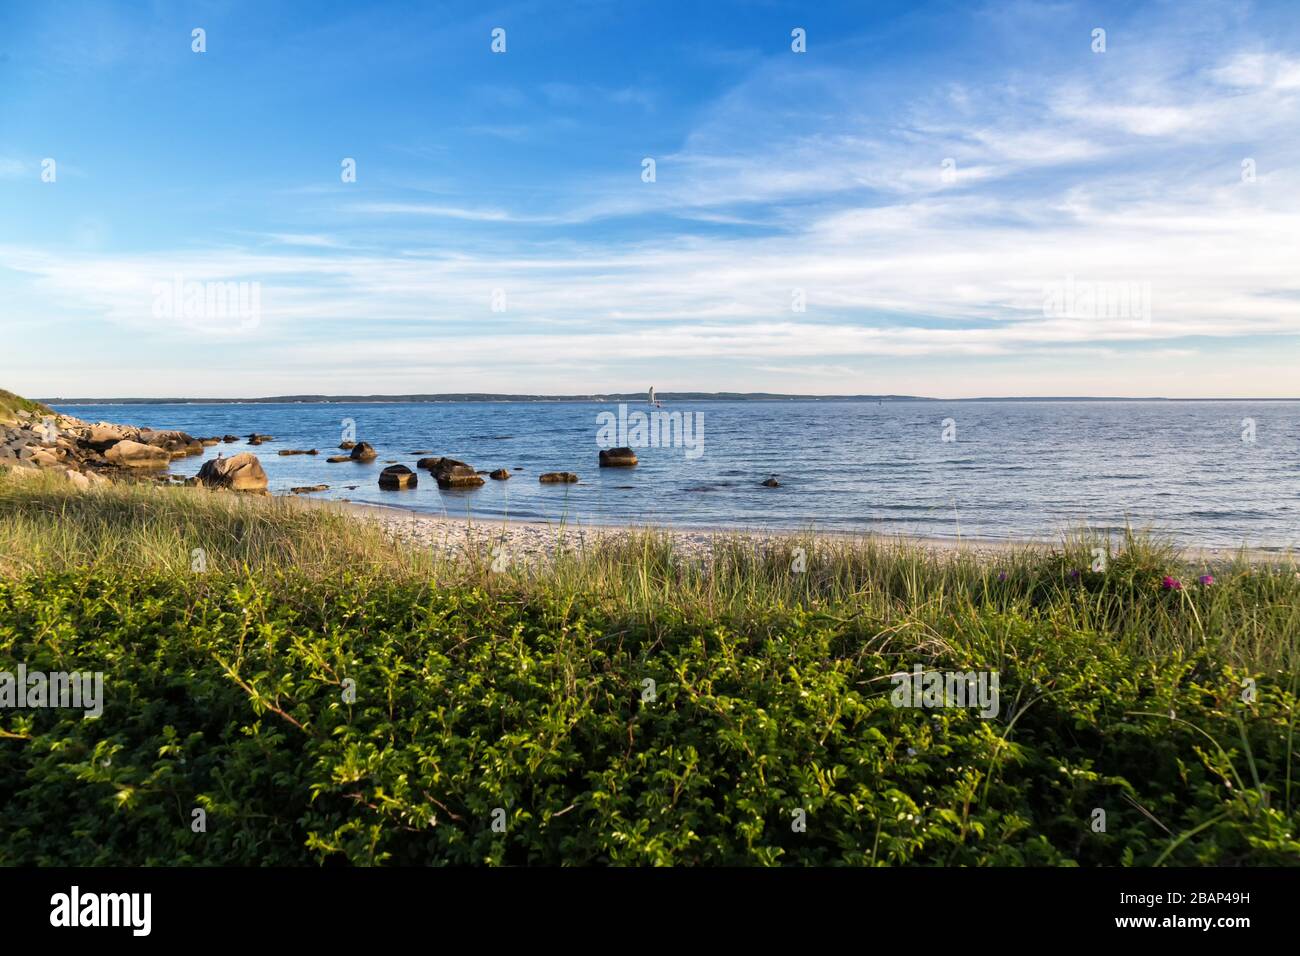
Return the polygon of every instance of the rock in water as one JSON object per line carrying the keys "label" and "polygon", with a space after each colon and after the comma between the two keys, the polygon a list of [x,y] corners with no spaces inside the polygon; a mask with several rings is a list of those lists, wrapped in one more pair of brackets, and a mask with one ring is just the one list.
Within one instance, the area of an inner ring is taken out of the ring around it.
{"label": "rock in water", "polygon": [[267,488],[267,477],[256,455],[246,452],[228,458],[221,458],[210,460],[204,463],[197,476],[198,483],[207,487],[252,492],[265,492]]}
{"label": "rock in water", "polygon": [[317,484],[319,485],[295,487],[290,489],[291,493],[296,494],[303,494],[329,490],[329,485],[325,484]]}
{"label": "rock in water", "polygon": [[510,476],[508,471],[504,468],[500,468],[490,472],[489,477],[494,480],[508,480]]}
{"label": "rock in water", "polygon": [[278,452],[279,457],[280,456],[310,455],[314,456],[318,454],[318,449],[302,450],[304,449],[285,449]]}
{"label": "rock in water", "polygon": [[166,449],[170,453],[172,458],[179,458],[203,453],[203,447],[202,443],[187,433],[175,430],[140,430],[139,441],[146,444]]}
{"label": "rock in water", "polygon": [[629,447],[618,447],[599,451],[599,467],[631,467],[638,465],[638,460],[634,451]]}
{"label": "rock in water", "polygon": [[356,442],[350,441],[344,441],[339,444],[339,449],[349,451],[355,447]]}
{"label": "rock in water", "polygon": [[377,453],[373,447],[367,442],[358,442],[351,450],[351,459],[357,461],[371,461],[377,458]]}
{"label": "rock in water", "polygon": [[568,472],[552,472],[550,473],[545,473],[539,476],[539,483],[575,483],[579,481],[579,477],[576,474]]}
{"label": "rock in water", "polygon": [[170,463],[172,456],[168,449],[125,439],[114,443],[105,453],[105,458],[112,464],[126,468],[164,468]]}
{"label": "rock in water", "polygon": [[405,465],[397,464],[384,468],[379,477],[379,485],[381,489],[396,490],[418,487],[418,479],[415,473]]}
{"label": "rock in water", "polygon": [[442,457],[421,457],[417,463],[417,468],[428,470],[432,471],[437,468],[439,464],[444,460]]}
{"label": "rock in water", "polygon": [[333,463],[348,462],[353,460],[350,456],[342,455],[337,456],[331,456],[326,459],[327,463]]}
{"label": "rock in water", "polygon": [[781,487],[779,481],[774,477],[770,477],[762,482],[763,486],[772,488]]}
{"label": "rock in water", "polygon": [[483,478],[476,473],[475,469],[463,462],[453,459],[443,457],[439,462],[437,466],[432,469],[432,473],[440,488],[446,489],[451,488],[478,487],[484,484]]}

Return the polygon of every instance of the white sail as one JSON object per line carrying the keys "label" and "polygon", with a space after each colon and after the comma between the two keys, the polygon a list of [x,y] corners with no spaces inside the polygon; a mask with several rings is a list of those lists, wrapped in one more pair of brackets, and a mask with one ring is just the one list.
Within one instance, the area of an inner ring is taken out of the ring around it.
{"label": "white sail", "polygon": [[653,386],[649,388],[648,402],[653,405],[655,402],[655,390]]}

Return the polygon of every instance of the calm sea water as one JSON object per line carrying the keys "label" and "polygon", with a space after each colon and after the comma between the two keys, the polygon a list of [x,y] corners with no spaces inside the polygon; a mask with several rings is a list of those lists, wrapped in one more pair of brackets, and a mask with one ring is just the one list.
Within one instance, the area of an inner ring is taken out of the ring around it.
{"label": "calm sea water", "polygon": [[[1300,402],[841,402],[785,401],[673,403],[660,411],[702,415],[702,454],[681,447],[637,448],[641,463],[635,470],[598,468],[598,414],[617,411],[617,404],[541,403],[124,405],[60,406],[60,410],[84,419],[181,429],[197,436],[269,432],[277,441],[255,448],[269,476],[272,493],[321,482],[332,487],[321,495],[456,516],[714,527],[825,529],[975,538],[1051,538],[1070,527],[1121,529],[1126,523],[1165,532],[1184,545],[1300,547]],[[415,467],[415,450],[462,459],[479,469],[510,468],[513,478],[471,490],[441,491],[427,474],[414,491],[380,491],[376,478],[389,459]],[[326,464],[326,454],[337,454],[345,418],[355,421],[357,438],[374,444],[380,458],[371,464]],[[579,473],[577,485],[539,485],[539,473],[559,470]],[[280,457],[278,449],[315,447],[319,457]],[[208,449],[204,458],[250,449],[242,442]],[[203,458],[175,461],[174,470],[193,475]],[[772,490],[759,483],[772,474],[783,486]],[[1253,422],[1254,441],[1242,440]]]}

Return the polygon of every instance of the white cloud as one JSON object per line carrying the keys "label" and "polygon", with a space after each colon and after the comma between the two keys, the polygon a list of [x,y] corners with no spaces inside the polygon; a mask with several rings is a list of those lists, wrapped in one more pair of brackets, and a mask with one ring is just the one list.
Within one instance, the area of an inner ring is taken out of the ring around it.
{"label": "white cloud", "polygon": [[1300,60],[1275,53],[1255,53],[1238,53],[1219,66],[1210,71],[1211,76],[1220,83],[1233,87],[1254,89],[1263,88],[1276,91],[1289,91],[1300,90]]}
{"label": "white cloud", "polygon": [[[152,287],[178,274],[202,281],[261,281],[263,321],[240,335],[284,368],[312,367],[330,375],[345,368],[520,370],[520,382],[549,368],[646,360],[744,363],[758,372],[848,379],[860,359],[1086,355],[1097,361],[1129,348],[1173,363],[1216,354],[1195,340],[1300,334],[1300,164],[1300,97],[1300,62],[1275,53],[1230,53],[1212,67],[1194,70],[1172,53],[1126,71],[1080,72],[1042,85],[968,82],[937,97],[914,96],[885,116],[854,108],[871,81],[847,71],[819,70],[792,80],[788,69],[764,66],[707,110],[680,148],[658,157],[658,183],[641,183],[637,165],[599,179],[556,185],[527,214],[469,199],[450,204],[387,198],[342,207],[343,219],[267,235],[269,247],[103,254],[0,249],[0,264],[20,276],[17,285],[58,313],[95,315],[108,323],[179,342],[197,333],[151,316]],[[1152,319],[1051,317],[1042,310],[1045,288],[1068,280],[1150,287]],[[340,241],[359,214],[368,229],[438,226],[435,237],[387,255]],[[651,233],[636,227],[597,236],[571,229],[616,217],[676,218],[694,225]],[[1242,183],[1234,142],[1263,146],[1257,181]],[[816,116],[790,110],[791,83],[823,108]],[[452,241],[438,219],[476,224]],[[556,102],[570,102],[577,91],[559,85],[542,92]],[[956,181],[943,181],[940,163],[955,159]],[[790,309],[796,288],[807,296],[807,312]],[[490,309],[495,289],[506,293],[506,312]],[[1243,392],[1256,374],[1240,371]]]}

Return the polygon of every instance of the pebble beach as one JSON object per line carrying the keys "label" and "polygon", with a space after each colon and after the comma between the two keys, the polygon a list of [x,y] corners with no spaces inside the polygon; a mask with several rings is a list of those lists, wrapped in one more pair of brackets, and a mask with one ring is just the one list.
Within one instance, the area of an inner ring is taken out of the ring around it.
{"label": "pebble beach", "polygon": [[[511,559],[530,563],[566,552],[579,552],[650,531],[671,540],[676,553],[690,561],[707,561],[717,544],[741,541],[759,550],[783,543],[812,540],[832,546],[850,543],[869,543],[890,548],[920,550],[938,558],[965,557],[991,562],[1010,553],[1031,550],[1049,551],[1062,546],[1060,541],[1026,540],[945,539],[910,536],[858,535],[825,531],[796,532],[745,528],[682,529],[633,525],[620,526],[566,522],[541,522],[435,516],[397,508],[296,497],[291,499],[304,506],[338,509],[358,521],[377,523],[391,537],[450,558],[470,553],[489,553],[493,547],[506,550]],[[1237,561],[1255,564],[1294,565],[1293,557],[1275,552],[1246,549],[1193,548],[1184,550],[1183,557],[1190,562],[1218,566]]]}

